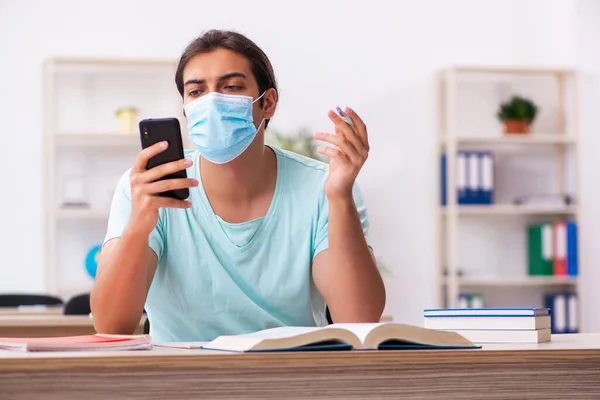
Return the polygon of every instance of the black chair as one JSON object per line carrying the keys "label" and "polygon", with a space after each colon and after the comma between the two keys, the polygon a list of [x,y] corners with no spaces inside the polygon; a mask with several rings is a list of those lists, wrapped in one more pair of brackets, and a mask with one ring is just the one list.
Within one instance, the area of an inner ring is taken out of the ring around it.
{"label": "black chair", "polygon": [[90,300],[90,293],[85,293],[72,297],[66,304],[64,310],[64,315],[88,315],[91,313]]}
{"label": "black chair", "polygon": [[333,324],[333,321],[331,317],[330,312],[328,307],[326,307],[326,316],[328,323],[329,324]]}
{"label": "black chair", "polygon": [[63,305],[63,300],[59,298],[54,296],[34,294],[0,294],[0,307],[6,307],[15,308],[21,306],[36,306],[40,305],[49,306],[58,306]]}
{"label": "black chair", "polygon": [[150,323],[148,318],[146,318],[144,325],[143,333],[145,334],[149,334],[150,330]]}

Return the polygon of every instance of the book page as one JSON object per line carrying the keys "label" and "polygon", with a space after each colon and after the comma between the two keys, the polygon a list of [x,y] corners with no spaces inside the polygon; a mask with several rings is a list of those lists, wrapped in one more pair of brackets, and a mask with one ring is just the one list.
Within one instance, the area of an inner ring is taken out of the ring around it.
{"label": "book page", "polygon": [[236,337],[248,338],[265,339],[280,339],[293,337],[299,335],[316,331],[323,329],[319,327],[278,327],[251,333],[246,334],[236,335]]}
{"label": "book page", "polygon": [[355,334],[360,340],[364,344],[366,338],[369,333],[375,328],[384,324],[380,323],[341,323],[339,324],[333,324],[326,327],[327,328],[333,328],[344,329],[349,331]]}

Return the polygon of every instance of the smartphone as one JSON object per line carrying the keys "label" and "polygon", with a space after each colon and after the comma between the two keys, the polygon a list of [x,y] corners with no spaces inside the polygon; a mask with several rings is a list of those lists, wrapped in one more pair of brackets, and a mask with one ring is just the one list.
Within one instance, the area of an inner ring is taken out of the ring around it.
{"label": "smartphone", "polygon": [[[148,162],[146,168],[147,170],[166,163],[179,160],[184,158],[184,153],[180,125],[178,119],[174,118],[162,118],[158,119],[144,119],[139,122],[142,150],[161,141],[166,141],[168,145],[167,149],[151,158]],[[158,193],[162,196],[183,200],[189,197],[189,190],[186,188]],[[187,174],[185,169],[182,170],[165,176],[159,180],[178,178],[187,178]]]}

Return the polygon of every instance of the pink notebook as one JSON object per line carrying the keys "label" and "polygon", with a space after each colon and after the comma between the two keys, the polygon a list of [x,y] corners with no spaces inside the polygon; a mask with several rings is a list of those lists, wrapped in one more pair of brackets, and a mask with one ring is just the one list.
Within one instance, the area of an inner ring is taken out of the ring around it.
{"label": "pink notebook", "polygon": [[151,339],[149,335],[107,335],[98,334],[94,335],[87,335],[64,337],[32,338],[0,338],[0,349],[24,351],[79,351],[102,350],[142,350],[151,348]]}

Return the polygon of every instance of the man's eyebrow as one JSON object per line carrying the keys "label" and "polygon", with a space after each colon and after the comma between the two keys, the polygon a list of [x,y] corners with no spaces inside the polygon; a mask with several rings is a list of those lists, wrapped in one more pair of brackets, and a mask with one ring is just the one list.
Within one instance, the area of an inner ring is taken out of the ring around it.
{"label": "man's eyebrow", "polygon": [[[231,72],[217,77],[217,80],[220,81],[226,80],[232,78],[238,77],[243,78],[247,78],[247,77],[244,73],[238,72]],[[202,84],[206,83],[206,79],[188,79],[184,84],[184,86],[195,84]]]}
{"label": "man's eyebrow", "polygon": [[230,72],[232,73],[225,74],[216,78],[220,81],[225,80],[236,77],[245,78],[247,78],[248,77],[244,74],[240,72]]}
{"label": "man's eyebrow", "polygon": [[205,82],[205,80],[203,79],[190,79],[185,82],[184,85],[185,86],[193,84],[204,84]]}

